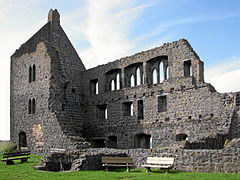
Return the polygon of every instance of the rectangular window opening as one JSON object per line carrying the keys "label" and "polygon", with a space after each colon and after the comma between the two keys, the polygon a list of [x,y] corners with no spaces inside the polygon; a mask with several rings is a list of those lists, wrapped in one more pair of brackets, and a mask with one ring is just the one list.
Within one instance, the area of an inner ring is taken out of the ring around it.
{"label": "rectangular window opening", "polygon": [[184,76],[192,76],[192,69],[191,60],[186,60],[188,61],[184,61]]}
{"label": "rectangular window opening", "polygon": [[107,105],[105,104],[103,105],[97,105],[97,117],[100,119],[107,119]]}
{"label": "rectangular window opening", "polygon": [[158,98],[158,112],[163,112],[167,111],[167,97],[165,96],[161,96],[159,97]]}
{"label": "rectangular window opening", "polygon": [[98,79],[92,79],[94,80],[90,80],[90,93],[93,94],[99,94],[98,85]]}
{"label": "rectangular window opening", "polygon": [[123,111],[123,115],[126,116],[133,116],[133,103],[131,102],[127,102],[123,103],[123,107],[122,105],[123,109],[122,108]]}
{"label": "rectangular window opening", "polygon": [[138,119],[143,119],[144,118],[143,107],[143,100],[138,100]]}

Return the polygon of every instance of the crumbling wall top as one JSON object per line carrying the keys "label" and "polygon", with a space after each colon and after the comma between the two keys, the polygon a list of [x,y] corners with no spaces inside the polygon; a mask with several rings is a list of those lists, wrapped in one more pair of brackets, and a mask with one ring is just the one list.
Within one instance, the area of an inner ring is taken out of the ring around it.
{"label": "crumbling wall top", "polygon": [[56,10],[58,9],[52,10],[54,9],[50,9],[48,15],[48,22],[59,24],[60,24],[60,15],[58,11]]}

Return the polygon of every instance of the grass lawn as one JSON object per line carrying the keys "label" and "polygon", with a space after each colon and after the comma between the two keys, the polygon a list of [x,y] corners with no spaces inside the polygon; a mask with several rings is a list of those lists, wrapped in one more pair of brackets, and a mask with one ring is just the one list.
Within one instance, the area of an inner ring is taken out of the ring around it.
{"label": "grass lawn", "polygon": [[[16,160],[14,165],[7,165],[6,166],[4,162],[0,162],[0,180],[14,179],[25,179],[23,180],[40,179],[48,180],[55,179],[68,179],[75,180],[73,179],[90,180],[116,180],[132,180],[136,179],[143,180],[141,179],[152,180],[160,179],[181,180],[236,180],[240,180],[240,173],[236,174],[226,173],[203,173],[187,172],[183,172],[171,171],[170,173],[166,174],[157,170],[146,174],[144,169],[131,169],[130,173],[125,172],[125,169],[122,169],[115,171],[106,172],[105,170],[89,171],[67,172],[45,172],[36,170],[32,168],[34,161],[34,156],[30,156],[32,157],[28,159],[28,162],[20,163],[20,160]],[[37,156],[36,160],[39,162],[41,156]],[[2,156],[0,156],[0,159],[2,159]]]}

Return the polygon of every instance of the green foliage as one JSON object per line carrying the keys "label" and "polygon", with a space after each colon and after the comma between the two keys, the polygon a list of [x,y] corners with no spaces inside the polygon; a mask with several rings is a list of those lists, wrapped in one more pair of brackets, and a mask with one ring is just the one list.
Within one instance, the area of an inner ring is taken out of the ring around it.
{"label": "green foliage", "polygon": [[[76,180],[80,179],[83,180],[99,180],[101,179],[108,180],[156,180],[161,179],[166,180],[164,179],[175,180],[235,180],[240,179],[240,173],[236,174],[237,173],[208,173],[186,172],[181,172],[172,170],[166,175],[164,170],[159,171],[158,169],[153,169],[153,171],[148,173],[145,172],[145,169],[131,169],[130,173],[126,173],[126,168],[109,171],[102,170],[90,171],[65,172],[49,172],[41,171],[33,169],[34,161],[35,159],[35,166],[40,160],[41,156],[35,156],[31,155],[27,162],[21,164],[19,160],[15,160],[15,165],[7,165],[6,166],[4,162],[0,162],[0,180],[12,179],[23,180],[36,180],[34,179],[40,180],[44,180],[49,179],[53,180],[58,179],[63,180],[67,179]],[[0,159],[2,158],[0,155]]]}
{"label": "green foliage", "polygon": [[5,142],[1,144],[0,145],[0,153],[8,153],[16,151],[17,147],[17,145],[11,141],[7,141],[9,142]]}

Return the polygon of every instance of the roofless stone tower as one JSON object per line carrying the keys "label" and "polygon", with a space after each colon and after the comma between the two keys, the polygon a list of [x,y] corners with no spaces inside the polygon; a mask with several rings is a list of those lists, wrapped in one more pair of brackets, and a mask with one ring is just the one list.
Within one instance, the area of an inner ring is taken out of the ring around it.
{"label": "roofless stone tower", "polygon": [[11,58],[11,140],[18,143],[21,146],[26,146],[33,150],[40,151],[44,151],[44,149],[53,147],[58,148],[65,148],[69,147],[76,148],[76,139],[81,141],[83,130],[83,124],[81,116],[80,99],[76,99],[72,96],[70,84],[74,87],[75,81],[75,76],[86,69],[60,24],[60,16],[57,10],[50,9],[48,16],[48,22],[13,54]]}

